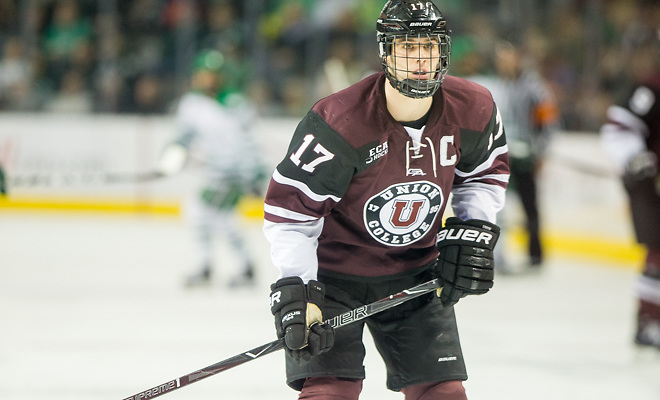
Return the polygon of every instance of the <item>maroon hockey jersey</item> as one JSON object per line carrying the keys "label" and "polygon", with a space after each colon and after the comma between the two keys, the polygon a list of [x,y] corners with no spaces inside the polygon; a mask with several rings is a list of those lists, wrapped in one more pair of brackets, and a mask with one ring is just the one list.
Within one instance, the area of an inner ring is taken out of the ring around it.
{"label": "maroon hockey jersey", "polygon": [[304,280],[315,279],[317,269],[361,276],[380,276],[394,274],[421,267],[437,259],[436,236],[442,224],[442,217],[452,192],[454,213],[460,217],[494,220],[496,212],[503,206],[504,190],[508,181],[508,166],[506,140],[496,107],[489,92],[485,88],[463,79],[448,76],[435,96],[428,120],[419,141],[413,140],[402,124],[394,120],[387,110],[384,90],[385,76],[379,72],[318,102],[297,126],[286,156],[273,174],[265,200],[265,233],[272,246],[271,255],[282,276],[300,275]]}
{"label": "maroon hockey jersey", "polygon": [[635,123],[634,118],[618,120],[611,121],[620,124],[625,127],[632,124],[633,129],[640,129],[645,141],[646,148],[654,153],[659,160],[660,158],[660,73],[648,78],[632,90],[631,94],[621,103],[621,107],[629,111],[638,119],[642,121],[642,126]]}

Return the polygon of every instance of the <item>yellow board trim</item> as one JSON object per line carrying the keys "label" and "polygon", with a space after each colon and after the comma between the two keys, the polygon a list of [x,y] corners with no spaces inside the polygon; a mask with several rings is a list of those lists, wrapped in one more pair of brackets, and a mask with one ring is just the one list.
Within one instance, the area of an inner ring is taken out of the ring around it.
{"label": "yellow board trim", "polygon": [[177,215],[180,211],[180,206],[175,203],[158,203],[120,200],[113,202],[92,199],[82,200],[60,199],[52,199],[12,198],[11,200],[7,199],[0,199],[0,211],[14,210],[18,211],[25,210],[54,211],[78,211],[108,213],[151,213],[171,215]]}
{"label": "yellow board trim", "polygon": [[[627,269],[638,270],[642,266],[646,252],[644,247],[632,241],[625,241],[604,237],[569,234],[557,231],[544,231],[542,235],[542,243],[550,255],[568,256],[602,261],[608,264],[619,265]],[[518,229],[509,234],[509,238],[517,248],[521,249],[525,248],[527,241],[527,236],[522,230]]]}
{"label": "yellow board trim", "polygon": [[[146,201],[119,199],[113,201],[96,199],[43,198],[15,197],[0,197],[0,211],[12,210],[71,211],[100,212],[105,213],[147,213],[167,215],[179,215],[182,211],[180,202]],[[247,196],[237,205],[238,213],[248,219],[263,219],[263,198]]]}
{"label": "yellow board trim", "polygon": [[[549,256],[555,255],[576,257],[602,261],[608,264],[615,264],[631,269],[640,269],[645,255],[645,249],[631,240],[627,242],[610,238],[585,235],[573,235],[555,231],[545,231],[542,236],[544,245],[547,250]],[[42,210],[47,211],[77,211],[111,213],[148,213],[174,216],[181,214],[181,205],[176,202],[143,202],[132,200],[117,200],[113,201],[90,199],[86,200],[0,197],[0,211]],[[252,196],[243,199],[238,205],[238,211],[246,220],[257,221],[263,219],[263,198]],[[526,235],[522,229],[516,229],[507,234],[509,239],[516,248],[523,249],[527,240]]]}

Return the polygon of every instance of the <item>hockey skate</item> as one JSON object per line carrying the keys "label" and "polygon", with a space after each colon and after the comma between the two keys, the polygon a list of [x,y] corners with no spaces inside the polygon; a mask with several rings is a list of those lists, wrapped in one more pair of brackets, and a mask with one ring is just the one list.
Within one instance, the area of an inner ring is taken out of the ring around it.
{"label": "hockey skate", "polygon": [[249,264],[244,271],[244,272],[233,277],[229,281],[228,286],[229,288],[250,287],[254,286],[255,284],[254,268],[252,264]]}
{"label": "hockey skate", "polygon": [[195,287],[206,286],[210,285],[211,281],[211,268],[208,266],[204,266],[200,271],[192,274],[186,277],[185,286],[190,288]]}

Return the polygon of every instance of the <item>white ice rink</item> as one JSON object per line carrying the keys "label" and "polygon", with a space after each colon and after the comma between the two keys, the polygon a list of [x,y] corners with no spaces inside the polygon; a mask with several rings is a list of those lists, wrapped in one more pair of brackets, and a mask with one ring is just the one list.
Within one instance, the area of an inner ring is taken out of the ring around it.
{"label": "white ice rink", "polygon": [[[259,284],[257,288],[230,291],[222,287],[232,267],[221,268],[215,286],[204,290],[184,290],[180,281],[194,258],[189,229],[176,217],[9,211],[0,209],[0,400],[118,400],[273,340],[275,331],[267,304],[268,286],[274,276],[258,223],[245,227],[252,247],[259,258]],[[635,304],[633,299],[634,269],[550,255],[545,271],[537,276],[499,276],[493,290],[485,296],[463,299],[456,308],[469,375],[466,386],[470,400],[621,400],[660,400],[660,353],[639,352],[631,344]],[[238,399],[292,399],[297,396],[284,383],[282,352],[261,358],[164,395],[162,399]],[[367,375],[362,400],[402,399],[401,395],[384,389],[384,368],[370,344],[366,363]]]}

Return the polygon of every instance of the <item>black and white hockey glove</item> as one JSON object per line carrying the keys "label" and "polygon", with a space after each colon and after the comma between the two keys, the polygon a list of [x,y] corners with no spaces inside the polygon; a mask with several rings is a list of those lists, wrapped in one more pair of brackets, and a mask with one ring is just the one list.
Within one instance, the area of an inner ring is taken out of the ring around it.
{"label": "black and white hockey glove", "polygon": [[271,311],[275,317],[275,324],[278,338],[285,338],[286,351],[298,362],[308,361],[313,357],[329,350],[334,345],[334,329],[328,324],[324,323],[321,308],[325,293],[325,288],[323,284],[314,280],[305,285],[300,277],[285,277],[271,285],[271,292],[270,301]]}
{"label": "black and white hockey glove", "polygon": [[650,151],[643,151],[632,158],[625,167],[623,178],[627,184],[631,184],[655,177],[658,173],[658,161],[656,155]]}
{"label": "black and white hockey glove", "polygon": [[459,299],[472,294],[483,294],[489,291],[493,285],[494,273],[494,248],[499,236],[500,228],[490,222],[473,219],[464,221],[456,217],[449,217],[446,222],[445,227],[441,229],[438,235],[437,246],[440,253],[436,268],[436,274],[443,288],[440,294],[441,302],[446,306],[454,305]]}

